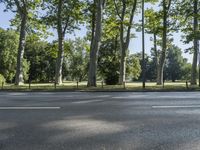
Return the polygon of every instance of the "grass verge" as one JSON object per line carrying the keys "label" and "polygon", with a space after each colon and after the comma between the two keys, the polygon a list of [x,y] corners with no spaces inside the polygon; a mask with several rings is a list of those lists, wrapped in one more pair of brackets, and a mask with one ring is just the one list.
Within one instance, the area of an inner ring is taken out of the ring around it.
{"label": "grass verge", "polygon": [[102,83],[101,82],[97,82],[97,87],[87,87],[87,82],[79,82],[77,85],[77,82],[73,82],[69,81],[68,82],[64,82],[62,85],[56,85],[56,87],[54,83],[34,83],[29,86],[29,84],[25,84],[20,86],[17,86],[13,84],[5,84],[2,88],[1,86],[1,91],[114,91],[153,91],[179,91],[200,91],[200,88],[197,86],[190,86],[189,84],[187,89],[186,84],[187,83],[181,82],[166,82],[164,86],[156,85],[156,83],[154,82],[148,82],[146,83],[146,87],[144,90],[142,87],[142,83],[140,82],[136,82],[126,83],[124,87],[124,85],[102,85]]}

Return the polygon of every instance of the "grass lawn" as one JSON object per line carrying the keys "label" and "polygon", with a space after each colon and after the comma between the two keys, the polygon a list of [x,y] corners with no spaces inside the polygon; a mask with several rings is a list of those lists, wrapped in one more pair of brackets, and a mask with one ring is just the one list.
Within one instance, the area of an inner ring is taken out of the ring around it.
{"label": "grass lawn", "polygon": [[[54,84],[55,83],[32,83],[29,89],[29,84],[25,84],[20,86],[16,86],[13,84],[5,84],[1,89],[7,91],[5,90],[16,91],[73,91],[77,90],[82,91],[144,91],[142,88],[142,82],[129,82],[124,85],[103,85],[103,88],[102,86],[102,82],[97,82],[97,87],[87,87],[87,83],[86,81],[78,83],[78,88],[77,86],[77,82],[67,81],[60,85],[56,85],[56,88]],[[156,85],[156,83],[154,82],[146,82],[146,86],[145,91],[177,91],[196,90],[200,90],[200,89],[198,86],[192,87],[188,84],[188,90],[186,87],[186,83],[184,82],[166,82],[163,88],[163,86]]]}

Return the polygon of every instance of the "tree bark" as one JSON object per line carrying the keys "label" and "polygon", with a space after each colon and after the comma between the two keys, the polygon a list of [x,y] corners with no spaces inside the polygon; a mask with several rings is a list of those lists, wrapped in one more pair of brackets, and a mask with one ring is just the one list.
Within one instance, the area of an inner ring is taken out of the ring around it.
{"label": "tree bark", "polygon": [[21,23],[20,31],[19,44],[18,50],[17,63],[16,73],[15,80],[15,85],[20,85],[24,84],[23,73],[23,59],[25,46],[26,31],[27,18],[27,14],[25,13],[23,14],[21,14],[21,20],[22,18]]}
{"label": "tree bark", "polygon": [[123,22],[121,22],[120,29],[120,53],[121,51],[120,60],[120,69],[119,80],[119,84],[122,85],[123,83],[124,82],[125,82],[126,64],[126,51],[124,41],[124,27]]}
{"label": "tree bark", "polygon": [[192,67],[191,81],[191,85],[195,85],[198,83],[196,82],[197,76],[197,62],[199,49],[199,45],[197,36],[198,28],[198,0],[194,0],[194,8],[193,12],[194,18],[193,26],[194,38],[193,42],[194,48],[193,60]]}
{"label": "tree bark", "polygon": [[167,23],[168,13],[171,2],[170,0],[168,5],[167,7],[166,0],[163,0],[163,28],[162,43],[162,50],[159,62],[158,70],[157,85],[162,85],[163,83],[163,77],[164,65],[166,56],[167,42],[167,25],[168,27]]}
{"label": "tree bark", "polygon": [[144,17],[144,2],[145,4],[144,0],[142,0],[142,85],[143,89],[145,89],[146,75],[146,70],[145,55],[145,32]]}
{"label": "tree bark", "polygon": [[159,76],[160,78],[159,73],[160,75],[159,70],[159,58],[157,48],[157,37],[156,33],[153,34],[154,40],[153,38],[154,42],[154,51],[155,55],[156,69],[156,74],[157,78],[156,81],[159,81]]}
{"label": "tree bark", "polygon": [[[124,36],[124,19],[126,11],[126,1],[123,1],[123,4],[122,13],[120,17],[121,18],[120,31],[120,49],[121,53],[120,64],[120,69],[119,80],[119,84],[122,85],[124,81],[125,83],[126,77],[126,66],[127,52],[129,45],[130,41],[130,37],[133,19],[136,8],[137,2],[137,0],[134,0],[134,3],[132,7],[131,14],[130,12],[129,25],[126,33],[126,37],[125,38]],[[125,39],[125,40],[124,42],[124,37]],[[118,10],[117,12],[119,12]]]}
{"label": "tree bark", "polygon": [[126,50],[122,44],[121,46],[121,52],[120,65],[120,69],[119,80],[119,84],[122,85],[123,83],[124,81],[125,83],[126,77],[126,57],[127,59],[126,54]]}
{"label": "tree bark", "polygon": [[102,14],[103,0],[94,0],[94,1],[96,7],[95,12],[95,24],[94,28],[93,37],[91,42],[90,59],[89,67],[88,78],[88,86],[96,86],[96,80],[97,64],[97,57],[100,45],[101,38],[102,26]]}
{"label": "tree bark", "polygon": [[55,79],[57,80],[55,80],[57,84],[62,84],[62,70],[64,55],[64,49],[63,51],[64,47],[64,38],[61,34],[59,37],[58,48],[59,46],[58,51],[58,55],[56,63],[56,75]]}
{"label": "tree bark", "polygon": [[59,0],[58,9],[58,21],[57,25],[58,41],[58,54],[56,63],[56,67],[55,82],[58,84],[62,84],[62,70],[64,55],[64,35],[66,33],[62,31],[62,17],[61,15],[63,4],[62,0]]}

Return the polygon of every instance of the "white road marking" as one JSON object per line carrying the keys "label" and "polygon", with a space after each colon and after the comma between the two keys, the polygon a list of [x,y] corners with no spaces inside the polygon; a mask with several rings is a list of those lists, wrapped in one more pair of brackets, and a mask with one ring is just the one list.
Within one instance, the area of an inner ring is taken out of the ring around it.
{"label": "white road marking", "polygon": [[105,100],[83,100],[81,101],[76,101],[71,103],[76,104],[83,104],[97,102],[101,102]]}
{"label": "white road marking", "polygon": [[60,109],[60,107],[0,107],[0,110],[41,110],[54,109]]}
{"label": "white road marking", "polygon": [[152,106],[152,108],[200,108],[200,105],[163,105],[157,106],[159,105],[155,106]]}

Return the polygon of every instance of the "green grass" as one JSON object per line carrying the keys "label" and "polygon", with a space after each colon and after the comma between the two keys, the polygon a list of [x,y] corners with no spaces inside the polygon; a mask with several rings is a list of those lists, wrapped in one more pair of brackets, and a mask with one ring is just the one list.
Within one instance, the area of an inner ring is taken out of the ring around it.
{"label": "green grass", "polygon": [[[101,82],[97,82],[97,87],[87,87],[87,82],[79,82],[78,85],[78,89],[77,86],[77,82],[76,82],[69,81],[65,82],[61,85],[57,85],[55,90],[55,86],[54,83],[35,83],[31,84],[30,90],[29,88],[29,84],[25,84],[20,86],[16,86],[13,84],[5,84],[3,88],[3,90],[8,91],[73,91],[77,90],[82,91],[144,91],[144,89],[142,87],[142,83],[140,82],[136,82],[126,83],[125,87],[125,89],[123,85],[103,85],[103,89],[102,87],[102,83]],[[189,85],[189,89],[186,88],[186,83],[182,81],[178,82],[166,82],[163,89],[163,86],[156,85],[156,83],[154,82],[147,82],[146,85],[145,91],[177,91],[196,90],[200,90],[200,89],[198,86],[194,86],[192,87],[188,84]]]}

